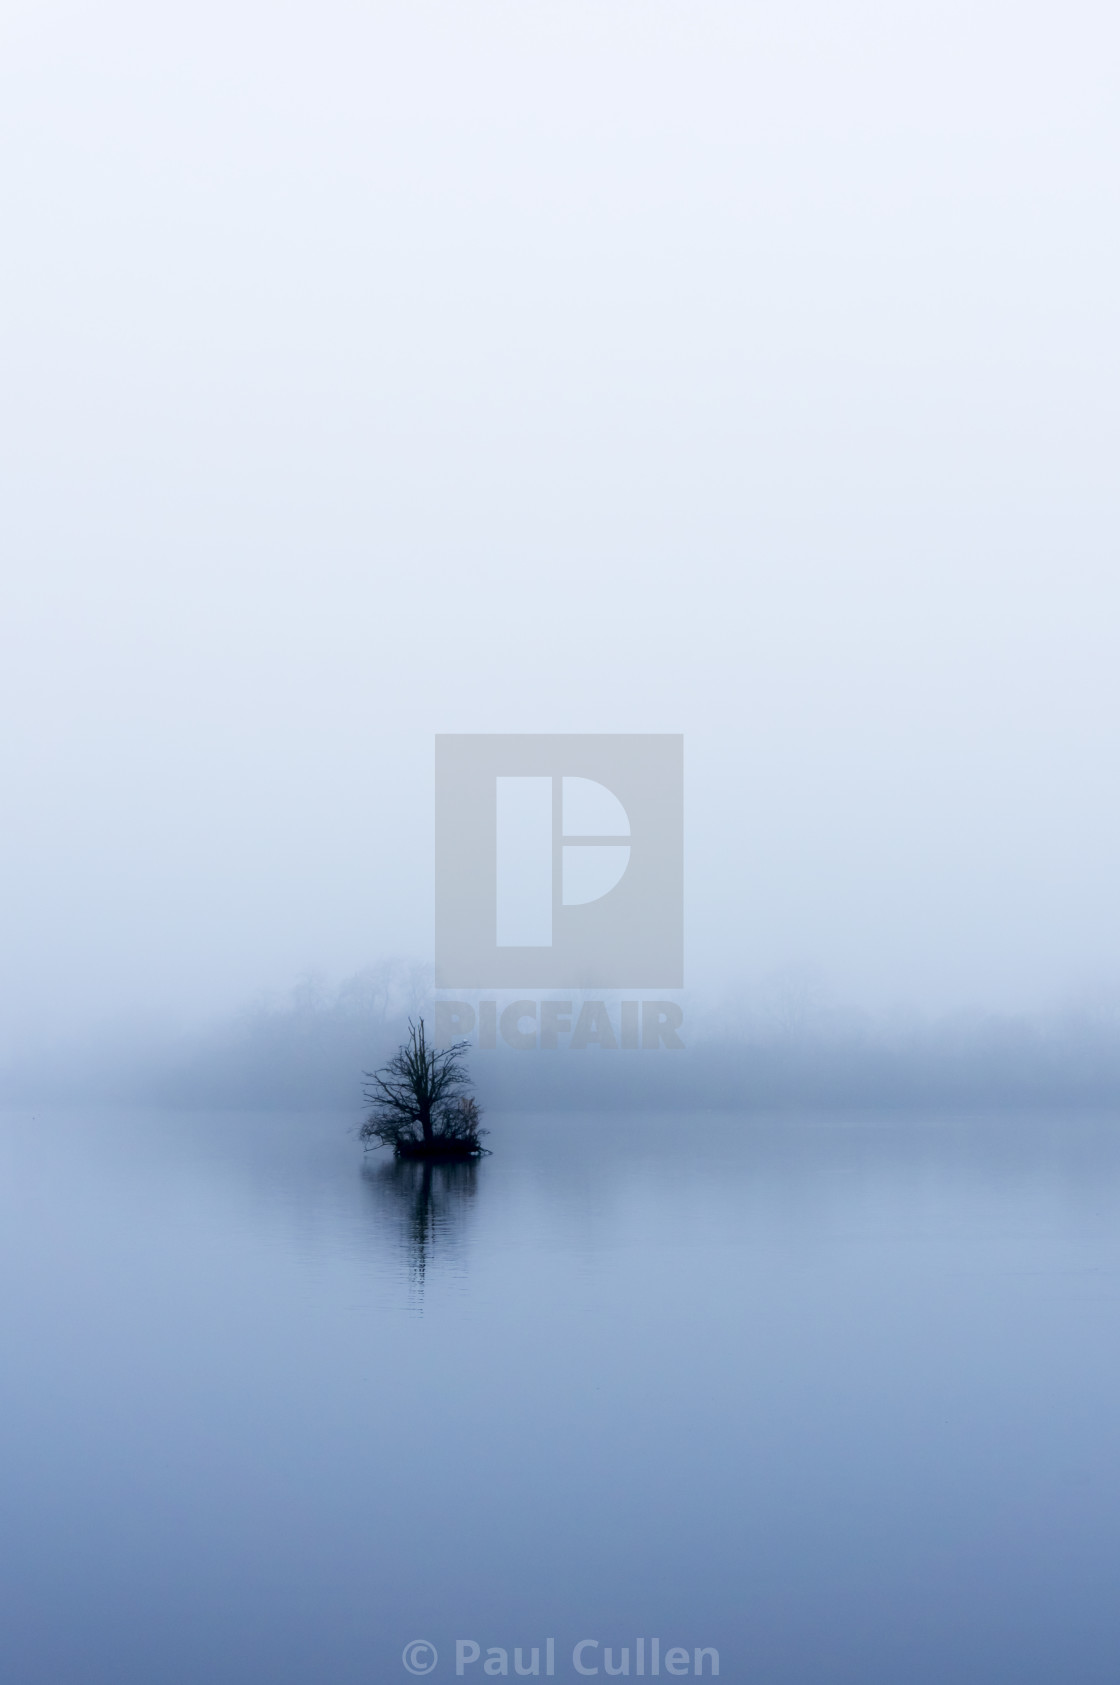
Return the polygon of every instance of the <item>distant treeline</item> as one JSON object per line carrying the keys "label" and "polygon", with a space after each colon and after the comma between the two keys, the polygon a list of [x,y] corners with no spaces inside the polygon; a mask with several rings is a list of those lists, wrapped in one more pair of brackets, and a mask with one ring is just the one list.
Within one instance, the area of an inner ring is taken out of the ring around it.
{"label": "distant treeline", "polygon": [[[1098,994],[1048,1014],[1014,1016],[977,1012],[889,1021],[822,1005],[815,990],[796,980],[780,980],[717,1004],[685,1003],[684,1050],[588,1047],[524,1050],[474,1050],[470,1060],[484,1108],[538,1110],[640,1108],[764,1110],[786,1107],[890,1108],[1120,1105],[1120,999]],[[423,967],[392,960],[367,969],[334,990],[306,982],[284,1000],[259,1005],[203,1033],[176,1040],[140,1037],[82,1050],[58,1046],[12,1059],[0,1076],[0,1097],[10,1103],[89,1100],[210,1108],[338,1108],[361,1113],[362,1073],[380,1064],[401,1041],[409,1016],[432,1013],[430,979]]]}

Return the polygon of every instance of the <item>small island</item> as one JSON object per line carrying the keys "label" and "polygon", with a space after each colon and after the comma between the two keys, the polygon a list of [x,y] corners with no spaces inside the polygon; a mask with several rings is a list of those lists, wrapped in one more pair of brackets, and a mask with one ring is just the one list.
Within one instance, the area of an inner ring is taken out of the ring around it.
{"label": "small island", "polygon": [[470,1092],[471,1083],[464,1066],[469,1043],[461,1040],[442,1050],[428,1047],[423,1018],[415,1024],[409,1019],[407,1040],[389,1062],[374,1073],[367,1073],[364,1094],[372,1109],[358,1132],[364,1143],[391,1147],[397,1159],[439,1161],[475,1159],[483,1155],[480,1109]]}

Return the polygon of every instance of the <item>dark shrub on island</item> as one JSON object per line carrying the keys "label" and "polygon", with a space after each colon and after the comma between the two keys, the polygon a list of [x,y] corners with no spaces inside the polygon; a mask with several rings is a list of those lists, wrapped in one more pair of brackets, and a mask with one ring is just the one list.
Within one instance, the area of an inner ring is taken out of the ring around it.
{"label": "dark shrub on island", "polygon": [[373,1108],[358,1132],[361,1140],[392,1147],[398,1159],[459,1159],[476,1158],[484,1152],[480,1138],[488,1132],[479,1128],[480,1112],[464,1065],[469,1043],[461,1040],[442,1050],[428,1047],[423,1018],[414,1024],[410,1019],[408,1039],[393,1057],[375,1073],[366,1073],[364,1095]]}

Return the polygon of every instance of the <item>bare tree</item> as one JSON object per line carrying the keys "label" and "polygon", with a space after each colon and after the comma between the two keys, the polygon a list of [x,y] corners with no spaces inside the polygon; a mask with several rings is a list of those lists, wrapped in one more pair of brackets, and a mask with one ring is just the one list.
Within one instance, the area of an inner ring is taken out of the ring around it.
{"label": "bare tree", "polygon": [[410,1018],[408,1039],[386,1065],[366,1075],[365,1097],[373,1108],[358,1132],[362,1140],[392,1147],[397,1158],[472,1158],[482,1153],[479,1106],[469,1092],[471,1084],[464,1065],[469,1043],[462,1040],[445,1049],[432,1049],[427,1042],[423,1018],[414,1023]]}

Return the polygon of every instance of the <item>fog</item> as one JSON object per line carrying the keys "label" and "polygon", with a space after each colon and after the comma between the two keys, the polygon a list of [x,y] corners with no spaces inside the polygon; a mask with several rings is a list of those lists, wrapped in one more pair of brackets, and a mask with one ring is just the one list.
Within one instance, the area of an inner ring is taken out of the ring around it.
{"label": "fog", "polygon": [[1116,610],[1116,16],[1100,3],[1057,6],[583,3],[139,7],[14,1],[1,22],[5,148],[3,783],[2,1051],[18,1062],[63,1043],[215,1037],[265,991],[280,1000],[310,972],[330,991],[386,955],[432,953],[432,735],[438,731],[683,731],[686,757],[686,983],[726,1009],[792,968],[876,1023],[945,1024],[961,1010],[1042,1027],[1119,976]]}

